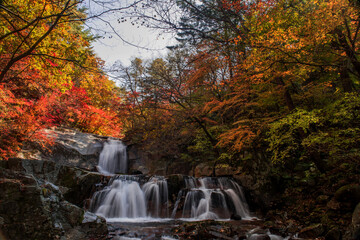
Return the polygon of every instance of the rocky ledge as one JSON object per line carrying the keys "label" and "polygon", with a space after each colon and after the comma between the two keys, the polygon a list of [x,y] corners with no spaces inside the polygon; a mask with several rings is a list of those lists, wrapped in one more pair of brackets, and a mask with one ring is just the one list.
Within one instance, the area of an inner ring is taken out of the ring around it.
{"label": "rocky ledge", "polygon": [[5,239],[85,239],[104,239],[108,232],[105,219],[99,217],[84,210],[79,206],[86,205],[86,198],[90,196],[93,186],[97,183],[101,182],[102,176],[98,174],[79,169],[57,164],[53,162],[38,160],[16,159],[10,159],[7,161],[0,161],[0,229]]}

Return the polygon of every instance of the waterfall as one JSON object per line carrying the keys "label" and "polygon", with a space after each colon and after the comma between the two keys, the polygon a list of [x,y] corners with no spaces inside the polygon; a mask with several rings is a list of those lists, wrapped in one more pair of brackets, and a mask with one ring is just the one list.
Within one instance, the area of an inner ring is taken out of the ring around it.
{"label": "waterfall", "polygon": [[108,187],[101,191],[95,193],[92,202],[92,210],[97,214],[102,216],[106,218],[136,218],[145,217],[146,213],[145,198],[143,193],[138,182],[134,179],[122,178],[118,178],[111,181]]}
{"label": "waterfall", "polygon": [[103,149],[100,154],[98,167],[98,171],[102,173],[107,175],[117,173],[127,173],[127,158],[126,145],[124,145],[121,141],[117,140],[110,140],[109,142],[105,142],[104,145]]}
{"label": "waterfall", "polygon": [[247,204],[240,186],[235,182],[228,178],[215,178],[209,177],[196,179],[189,176],[185,181],[186,187],[188,191],[186,195],[183,211],[182,218],[209,219],[229,218],[233,214],[237,214],[243,218],[247,218],[250,216]]}
{"label": "waterfall", "polygon": [[102,190],[94,193],[91,203],[91,211],[106,218],[126,218],[167,217],[168,191],[166,178],[162,177],[153,177],[144,183],[144,180],[137,177],[129,176],[114,176],[109,183],[109,185]]}
{"label": "waterfall", "polygon": [[168,210],[168,188],[166,179],[164,177],[156,176],[151,178],[148,182],[144,184],[142,188],[145,195],[145,197],[147,204],[147,208],[149,212],[149,214],[153,217],[160,217],[160,215],[168,215],[167,208]]}

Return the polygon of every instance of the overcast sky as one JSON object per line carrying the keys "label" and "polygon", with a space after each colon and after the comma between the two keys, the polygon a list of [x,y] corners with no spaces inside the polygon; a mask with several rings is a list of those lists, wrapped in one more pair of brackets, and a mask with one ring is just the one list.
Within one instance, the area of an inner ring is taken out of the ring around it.
{"label": "overcast sky", "polygon": [[140,25],[133,25],[129,19],[125,21],[118,21],[121,19],[121,15],[117,14],[102,16],[105,21],[95,19],[88,22],[88,26],[92,29],[93,34],[100,36],[98,40],[92,44],[97,55],[105,61],[107,65],[109,65],[119,60],[125,65],[129,64],[131,59],[138,57],[143,58],[141,59],[155,58],[166,54],[167,50],[166,46],[171,46],[176,42],[173,35],[168,33],[162,33],[158,30],[150,29]]}

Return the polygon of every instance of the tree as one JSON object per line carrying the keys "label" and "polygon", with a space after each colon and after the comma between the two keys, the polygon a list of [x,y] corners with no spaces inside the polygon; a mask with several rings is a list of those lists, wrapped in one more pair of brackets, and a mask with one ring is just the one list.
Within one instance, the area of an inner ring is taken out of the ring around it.
{"label": "tree", "polygon": [[96,57],[91,48],[90,43],[95,38],[85,29],[83,20],[87,18],[83,10],[77,9],[82,1],[29,1],[2,1],[0,5],[1,30],[0,37],[2,43],[0,47],[0,89],[1,93],[0,104],[0,157],[7,158],[14,155],[24,142],[42,140],[46,143],[52,142],[43,135],[41,129],[53,126],[64,126],[73,127],[83,131],[117,137],[122,136],[122,122],[121,117],[124,113],[122,101],[119,96],[119,91],[113,82],[109,80],[101,69],[103,65],[102,61]]}

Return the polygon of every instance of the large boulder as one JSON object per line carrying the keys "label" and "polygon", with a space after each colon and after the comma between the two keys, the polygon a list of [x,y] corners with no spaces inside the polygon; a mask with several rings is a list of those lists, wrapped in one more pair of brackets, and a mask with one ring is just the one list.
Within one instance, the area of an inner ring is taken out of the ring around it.
{"label": "large boulder", "polygon": [[100,153],[103,147],[103,143],[109,139],[109,137],[105,137],[92,134],[84,133],[71,129],[61,128],[54,129],[47,129],[43,130],[48,137],[53,139],[54,144],[45,149],[43,145],[35,143],[25,145],[23,150],[19,153],[17,157],[25,159],[32,159],[53,161],[59,164],[86,169],[87,170],[94,170],[98,163]]}
{"label": "large boulder", "polygon": [[103,183],[107,183],[107,178],[99,173],[86,171],[81,169],[68,167],[69,166],[61,166],[55,182],[53,182],[57,185],[62,186],[62,192],[66,200],[81,207],[86,207],[86,200],[97,190],[96,186]]}
{"label": "large boulder", "polygon": [[51,183],[58,186],[60,191],[66,200],[80,207],[86,206],[86,201],[96,190],[96,186],[103,182],[107,183],[108,178],[96,172],[92,172],[79,168],[62,165],[55,162],[49,161],[29,159],[12,158],[7,161],[0,161],[0,167],[14,171],[22,172]]}
{"label": "large boulder", "polygon": [[[37,178],[33,175],[19,171],[16,171],[0,167],[0,228],[2,233],[6,239],[97,239],[103,239],[107,234],[105,220],[96,220],[89,223],[84,221],[84,210],[64,200],[59,187],[49,182]],[[71,234],[76,230],[77,234]],[[3,163],[0,166],[7,165]]]}

